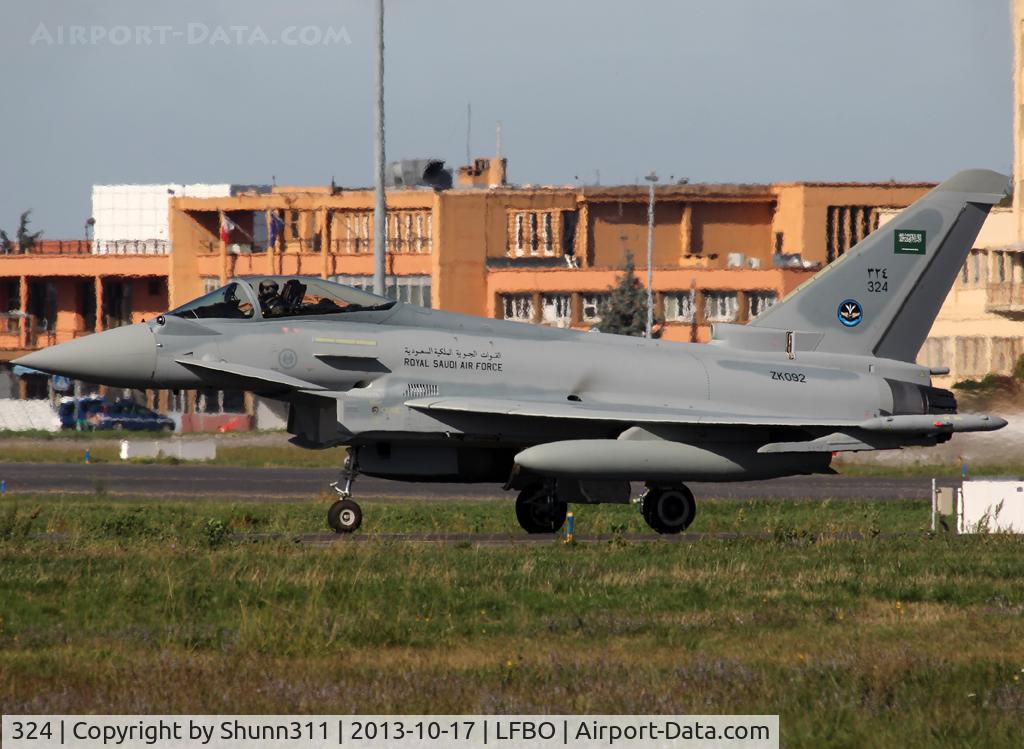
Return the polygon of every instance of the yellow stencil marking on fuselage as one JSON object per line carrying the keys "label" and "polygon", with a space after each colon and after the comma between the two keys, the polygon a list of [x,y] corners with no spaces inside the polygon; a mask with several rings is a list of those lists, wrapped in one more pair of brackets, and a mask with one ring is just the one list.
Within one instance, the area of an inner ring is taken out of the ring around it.
{"label": "yellow stencil marking on fuselage", "polygon": [[349,345],[372,346],[376,346],[378,341],[366,339],[329,338],[325,337],[315,337],[313,340],[314,343],[323,343]]}

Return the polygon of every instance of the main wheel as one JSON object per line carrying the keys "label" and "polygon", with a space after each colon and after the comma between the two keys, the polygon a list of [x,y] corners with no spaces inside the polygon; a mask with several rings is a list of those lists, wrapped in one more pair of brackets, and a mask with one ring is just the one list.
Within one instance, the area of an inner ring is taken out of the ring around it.
{"label": "main wheel", "polygon": [[650,487],[643,497],[641,511],[646,522],[656,532],[664,534],[674,534],[682,532],[692,524],[696,513],[696,504],[692,492],[683,484]]}
{"label": "main wheel", "polygon": [[354,501],[349,499],[335,501],[330,507],[327,514],[328,525],[337,533],[352,533],[360,527],[362,519],[362,512],[360,506]]}
{"label": "main wheel", "polygon": [[532,534],[554,533],[558,531],[565,521],[567,514],[567,503],[551,495],[546,487],[542,485],[535,485],[521,491],[516,501],[516,515],[519,523],[526,532]]}

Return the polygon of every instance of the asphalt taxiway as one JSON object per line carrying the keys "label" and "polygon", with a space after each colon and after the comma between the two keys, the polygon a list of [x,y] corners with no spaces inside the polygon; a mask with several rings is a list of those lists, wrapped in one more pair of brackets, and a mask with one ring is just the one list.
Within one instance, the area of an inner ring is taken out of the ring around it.
{"label": "asphalt taxiway", "polygon": [[[198,498],[265,501],[297,501],[308,500],[330,491],[329,484],[338,478],[337,470],[317,468],[253,468],[228,466],[140,464],[0,463],[0,480],[5,481],[8,493],[63,493],[120,495],[141,498],[190,500]],[[885,501],[929,498],[931,482],[928,478],[844,476],[843,475],[793,477],[761,481],[706,484],[696,482],[689,484],[697,498],[816,500],[823,499]],[[360,477],[354,485],[355,499],[382,501],[482,499],[511,500],[514,495],[498,486],[485,484],[407,483]]]}

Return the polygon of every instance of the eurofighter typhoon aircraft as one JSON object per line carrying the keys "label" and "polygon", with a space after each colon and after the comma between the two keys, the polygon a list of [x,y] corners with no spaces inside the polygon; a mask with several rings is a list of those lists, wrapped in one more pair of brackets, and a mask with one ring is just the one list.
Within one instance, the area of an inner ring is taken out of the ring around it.
{"label": "eurofighter typhoon aircraft", "polygon": [[659,533],[679,533],[695,520],[695,498],[684,482],[755,480],[799,474],[827,473],[834,453],[936,445],[957,432],[996,430],[1007,422],[994,416],[958,414],[953,393],[930,385],[931,371],[913,362],[991,206],[1005,195],[1009,178],[991,171],[971,170],[949,178],[748,325],[715,325],[710,344],[692,344],[547,328],[423,309],[311,277],[245,277],[144,323],[113,329],[32,353],[16,361],[23,366],[93,382],[133,388],[240,388],[289,403],[288,430],[300,448],[347,447],[347,455],[327,523],[337,532],[355,531],[363,513],[350,495],[357,474],[414,482],[492,482],[517,491],[516,516],[527,533],[552,533],[564,523],[568,503],[629,503],[632,481],[647,487],[636,501],[647,523]]}

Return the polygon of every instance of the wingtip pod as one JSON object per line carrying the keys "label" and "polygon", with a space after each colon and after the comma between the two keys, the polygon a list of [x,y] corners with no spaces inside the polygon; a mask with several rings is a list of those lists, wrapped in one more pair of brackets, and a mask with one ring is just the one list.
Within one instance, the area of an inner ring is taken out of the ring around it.
{"label": "wingtip pod", "polygon": [[969,195],[969,202],[978,202],[994,204],[1000,201],[1010,192],[1011,184],[1011,178],[1007,175],[992,170],[982,169],[969,169],[958,172],[941,183],[935,188],[935,192],[952,192]]}
{"label": "wingtip pod", "polygon": [[906,415],[877,417],[861,423],[859,427],[867,431],[876,432],[906,433],[908,434],[934,432],[964,432],[995,431],[1007,426],[1008,422],[1000,417],[981,414],[950,414],[926,415]]}

